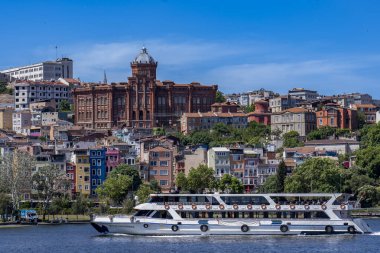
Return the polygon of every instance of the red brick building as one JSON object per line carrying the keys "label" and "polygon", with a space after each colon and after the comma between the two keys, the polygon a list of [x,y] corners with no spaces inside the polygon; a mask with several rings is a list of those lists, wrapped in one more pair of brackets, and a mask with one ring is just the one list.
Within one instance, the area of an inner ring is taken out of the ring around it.
{"label": "red brick building", "polygon": [[211,110],[211,105],[214,103],[217,89],[217,85],[205,86],[195,82],[188,84],[177,84],[172,81],[160,81],[156,80],[156,75],[157,63],[144,47],[131,64],[132,76],[128,78],[128,82],[97,85],[77,88],[73,90],[75,109],[75,124],[96,129],[108,129],[112,127],[119,127],[148,128],[165,126],[169,125],[178,126],[180,116],[186,112],[207,112]]}
{"label": "red brick building", "polygon": [[357,117],[357,112],[358,111],[346,108],[343,108],[336,104],[328,104],[321,110],[316,112],[317,128],[320,128],[324,126],[328,126],[336,128],[356,130],[358,126]]}
{"label": "red brick building", "polygon": [[261,123],[265,125],[270,125],[271,119],[271,114],[269,110],[269,102],[268,102],[264,100],[260,100],[255,102],[255,111],[250,113],[248,113],[248,122],[250,122],[254,121],[258,123]]}
{"label": "red brick building", "polygon": [[174,184],[174,163],[173,165],[174,153],[173,151],[174,150],[159,146],[149,150],[149,176],[148,174],[149,181],[156,180],[161,188],[162,192],[169,192],[171,188]]}

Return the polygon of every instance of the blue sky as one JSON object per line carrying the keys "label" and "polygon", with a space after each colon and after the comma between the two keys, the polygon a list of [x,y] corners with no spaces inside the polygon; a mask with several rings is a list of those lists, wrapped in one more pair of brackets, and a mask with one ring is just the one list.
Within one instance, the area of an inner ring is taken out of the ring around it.
{"label": "blue sky", "polygon": [[317,90],[324,95],[348,92],[367,92],[380,99],[380,1],[320,0],[269,0],[255,1],[191,0],[164,0],[84,1],[76,0],[22,1],[0,0],[1,14],[0,69],[54,59],[56,44],[58,48],[58,56],[72,57],[75,65],[75,76],[85,81],[99,81],[103,79],[103,69],[107,72],[108,79],[115,82],[126,81],[130,73],[130,62],[144,44],[158,63],[158,79],[184,83],[196,81],[206,84],[218,84],[223,92],[228,93],[267,88],[282,93],[293,87],[303,87]]}

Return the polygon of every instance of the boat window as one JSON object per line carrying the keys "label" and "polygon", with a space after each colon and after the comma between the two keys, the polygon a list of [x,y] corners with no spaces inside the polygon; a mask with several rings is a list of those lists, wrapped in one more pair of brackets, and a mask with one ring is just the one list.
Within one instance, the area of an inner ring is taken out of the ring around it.
{"label": "boat window", "polygon": [[221,198],[227,205],[231,205],[235,204],[244,205],[250,204],[255,205],[259,205],[264,204],[269,205],[269,203],[264,196],[223,196]]}
{"label": "boat window", "polygon": [[141,210],[137,211],[134,215],[135,216],[149,216],[149,214],[153,211],[151,210]]}
{"label": "boat window", "polygon": [[186,219],[207,218],[212,219],[282,219],[280,218],[287,219],[329,219],[328,215],[322,211],[301,212],[283,211],[280,212],[276,211],[253,211],[249,212],[227,211],[200,212],[194,211],[178,211],[178,215],[183,218]]}
{"label": "boat window", "polygon": [[153,218],[171,219],[173,219],[169,212],[165,211],[156,211],[152,217]]}
{"label": "boat window", "polygon": [[153,196],[149,201],[149,203],[162,203],[164,202],[164,198],[161,196]]}
{"label": "boat window", "polygon": [[271,199],[276,203],[283,205],[287,205],[291,204],[302,205],[306,204],[313,205],[320,205],[327,202],[332,197],[326,196],[270,196]]}

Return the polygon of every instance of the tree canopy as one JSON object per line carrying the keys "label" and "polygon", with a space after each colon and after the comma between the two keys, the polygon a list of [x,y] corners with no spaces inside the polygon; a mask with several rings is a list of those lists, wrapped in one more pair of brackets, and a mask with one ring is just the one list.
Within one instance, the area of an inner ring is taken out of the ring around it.
{"label": "tree canopy", "polygon": [[289,192],[300,193],[302,192],[307,193],[311,192],[318,193],[323,193],[340,192],[342,180],[341,176],[343,173],[342,169],[337,166],[335,161],[327,158],[309,158],[302,164],[295,168],[292,175],[288,176],[285,180],[285,192]]}
{"label": "tree canopy", "polygon": [[122,165],[118,165],[110,174],[110,175],[115,176],[121,175],[125,175],[129,176],[132,180],[131,191],[136,191],[142,182],[139,173],[137,169],[129,165],[125,164],[120,164]]}
{"label": "tree canopy", "polygon": [[216,94],[215,102],[217,103],[221,103],[226,102],[226,100],[223,93],[222,92],[218,90],[216,93]]}
{"label": "tree canopy", "polygon": [[286,133],[282,135],[283,139],[283,147],[290,148],[298,147],[299,146],[303,146],[303,143],[299,141],[299,137],[300,137],[299,133],[296,131],[291,131]]}
{"label": "tree canopy", "polygon": [[113,201],[113,203],[117,205],[121,205],[126,198],[130,190],[133,183],[133,181],[131,177],[127,175],[123,174],[113,174],[111,173],[109,177],[105,180],[103,184],[99,186],[96,190],[96,192],[101,199],[108,199],[112,201]]}
{"label": "tree canopy", "polygon": [[187,184],[188,190],[191,192],[198,193],[202,193],[207,189],[211,189],[213,185],[215,180],[214,173],[214,169],[210,168],[205,165],[201,164],[196,168],[192,168],[189,173],[187,179]]}

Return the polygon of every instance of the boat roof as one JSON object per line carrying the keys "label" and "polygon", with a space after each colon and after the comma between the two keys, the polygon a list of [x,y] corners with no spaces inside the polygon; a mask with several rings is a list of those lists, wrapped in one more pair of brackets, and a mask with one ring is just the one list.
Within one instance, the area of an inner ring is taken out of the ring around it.
{"label": "boat roof", "polygon": [[172,197],[179,196],[260,196],[281,197],[291,197],[295,196],[300,197],[304,196],[307,197],[327,197],[325,196],[332,197],[337,197],[341,195],[349,195],[351,194],[341,193],[275,193],[255,194],[221,194],[217,193],[205,194],[183,194],[163,193],[161,194],[152,194],[149,196],[174,196]]}

